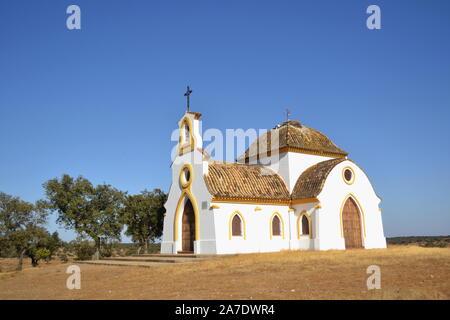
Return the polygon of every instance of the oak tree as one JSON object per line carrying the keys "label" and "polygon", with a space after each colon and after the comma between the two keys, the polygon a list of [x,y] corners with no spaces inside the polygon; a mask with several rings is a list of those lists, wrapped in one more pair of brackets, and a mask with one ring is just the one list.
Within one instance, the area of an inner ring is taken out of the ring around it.
{"label": "oak tree", "polygon": [[127,227],[125,234],[131,237],[133,242],[137,243],[139,246],[139,250],[144,247],[144,253],[148,253],[148,249],[149,243],[160,237],[162,235],[164,212],[165,212],[164,205],[167,199],[167,195],[159,189],[155,189],[152,191],[143,190],[140,194],[125,196],[124,205],[121,211],[121,220]]}
{"label": "oak tree", "polygon": [[19,259],[17,270],[20,271],[22,270],[24,256],[31,251],[36,241],[45,230],[42,226],[45,224],[48,213],[47,209],[43,201],[38,201],[34,204],[22,200],[18,197],[14,197],[10,195],[0,192],[0,238],[3,245],[6,245],[14,248]]}
{"label": "oak tree", "polygon": [[74,178],[65,173],[60,179],[56,178],[50,180],[44,183],[44,187],[47,200],[47,207],[58,212],[57,222],[69,229],[74,229],[80,236],[87,236],[95,242],[95,253],[92,259],[99,259],[101,243],[109,239],[115,239],[120,240],[121,231],[124,226],[119,219],[119,212],[123,202],[124,193],[111,186],[112,185],[102,184],[95,186],[87,179],[81,176]]}

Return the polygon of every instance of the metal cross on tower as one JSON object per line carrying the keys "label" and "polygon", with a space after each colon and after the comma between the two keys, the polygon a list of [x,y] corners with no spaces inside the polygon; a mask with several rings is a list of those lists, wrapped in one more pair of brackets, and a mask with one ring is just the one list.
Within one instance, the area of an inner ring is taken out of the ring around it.
{"label": "metal cross on tower", "polygon": [[186,95],[187,99],[187,109],[189,112],[190,104],[190,95],[193,91],[191,90],[189,86],[187,86],[187,90],[184,94],[185,97]]}

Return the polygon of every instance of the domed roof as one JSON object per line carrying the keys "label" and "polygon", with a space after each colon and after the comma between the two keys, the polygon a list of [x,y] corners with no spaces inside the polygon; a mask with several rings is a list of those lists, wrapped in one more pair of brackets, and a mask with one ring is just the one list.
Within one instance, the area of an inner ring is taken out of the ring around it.
{"label": "domed roof", "polygon": [[326,180],[328,176],[332,169],[342,162],[348,160],[344,158],[333,159],[320,162],[310,167],[301,174],[296,183],[292,192],[291,196],[292,200],[311,198],[318,196],[322,190]]}
{"label": "domed roof", "polygon": [[303,125],[299,122],[294,120],[288,120],[282,124],[263,134],[255,140],[245,152],[237,159],[241,162],[255,157],[262,158],[278,150],[279,153],[288,152],[295,152],[312,154],[338,158],[346,157],[348,153],[341,149],[336,145],[324,134],[314,129]]}

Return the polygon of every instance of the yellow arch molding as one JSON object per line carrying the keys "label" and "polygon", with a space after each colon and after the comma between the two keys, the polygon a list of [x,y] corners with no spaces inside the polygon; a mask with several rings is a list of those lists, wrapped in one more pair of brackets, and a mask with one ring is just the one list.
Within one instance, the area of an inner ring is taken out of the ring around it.
{"label": "yellow arch molding", "polygon": [[[345,183],[349,185],[353,184],[355,180],[356,176],[355,175],[354,169],[349,166],[345,166],[342,170],[342,177]],[[352,179],[349,181],[348,182],[345,178],[345,170],[348,169],[351,171],[352,175]]]}
{"label": "yellow arch molding", "polygon": [[340,210],[340,227],[341,237],[344,238],[343,230],[343,226],[342,215],[344,206],[346,201],[350,198],[351,198],[355,201],[356,205],[357,205],[362,217],[363,230],[364,238],[366,237],[366,227],[364,211],[360,203],[354,194],[350,193],[344,198],[344,199],[341,205]]}
{"label": "yellow arch molding", "polygon": [[297,219],[297,233],[298,239],[300,239],[301,235],[302,237],[300,224],[302,219],[302,216],[306,216],[307,220],[308,218],[309,232],[309,238],[312,239],[312,222],[311,218],[308,214],[306,210],[303,210],[299,215]]}
{"label": "yellow arch molding", "polygon": [[[188,117],[184,117],[181,122],[180,129],[179,143],[178,152],[180,156],[190,151],[193,151],[195,147],[195,138],[193,134],[193,127],[191,119]],[[186,124],[188,125],[189,129],[189,142],[185,141],[184,140],[184,132]]]}
{"label": "yellow arch molding", "polygon": [[243,215],[237,210],[230,215],[229,222],[229,240],[233,239],[232,238],[232,220],[235,215],[239,215],[243,224],[243,236],[245,241],[246,239],[246,223]]}
{"label": "yellow arch molding", "polygon": [[274,212],[271,216],[269,222],[270,234],[270,238],[272,241],[273,235],[273,227],[272,225],[273,219],[275,216],[276,215],[278,216],[281,222],[281,228],[282,226],[281,233],[283,241],[285,239],[284,232],[284,221],[282,217],[278,212]]}
{"label": "yellow arch molding", "polygon": [[178,241],[178,219],[180,211],[181,208],[180,208],[183,203],[185,196],[191,201],[194,210],[195,224],[195,239],[197,242],[200,238],[200,225],[199,212],[196,199],[195,198],[189,189],[184,189],[178,201],[175,214],[174,223],[174,242]]}

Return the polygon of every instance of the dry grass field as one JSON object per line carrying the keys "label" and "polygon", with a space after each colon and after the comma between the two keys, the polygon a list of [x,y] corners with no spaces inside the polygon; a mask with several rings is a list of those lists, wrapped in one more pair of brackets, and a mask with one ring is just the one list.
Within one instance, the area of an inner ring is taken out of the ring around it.
{"label": "dry grass field", "polygon": [[[185,265],[173,265],[148,268],[86,265],[81,264],[81,290],[68,290],[65,285],[68,275],[64,272],[69,264],[54,262],[34,268],[27,266],[23,272],[6,271],[15,267],[16,259],[0,259],[0,267],[4,272],[0,273],[0,299],[450,299],[450,248],[423,248],[416,246],[392,246],[384,250],[359,250],[319,252],[289,251],[273,253],[240,255]],[[381,268],[381,290],[367,290],[366,283],[368,275],[366,271],[367,267],[374,264]]]}

